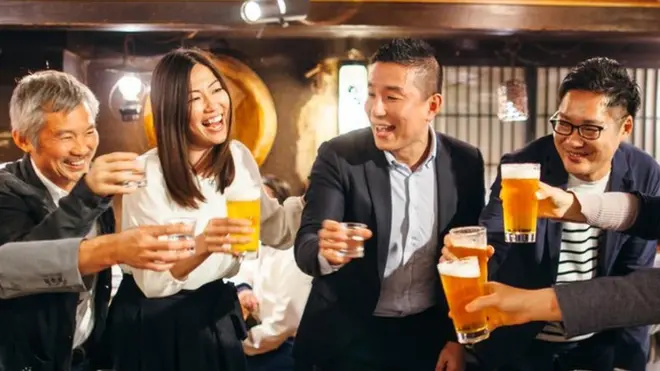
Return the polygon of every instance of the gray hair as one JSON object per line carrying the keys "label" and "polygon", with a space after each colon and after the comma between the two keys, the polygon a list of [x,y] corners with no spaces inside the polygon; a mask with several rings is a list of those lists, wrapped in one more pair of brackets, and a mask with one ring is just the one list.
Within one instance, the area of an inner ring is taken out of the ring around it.
{"label": "gray hair", "polygon": [[38,145],[38,134],[46,122],[45,114],[63,112],[68,114],[81,105],[85,107],[90,117],[90,123],[95,123],[99,110],[99,102],[90,89],[73,76],[67,73],[53,70],[35,72],[22,78],[14,90],[9,105],[9,111],[12,130],[16,131],[22,136],[32,141],[34,145]]}

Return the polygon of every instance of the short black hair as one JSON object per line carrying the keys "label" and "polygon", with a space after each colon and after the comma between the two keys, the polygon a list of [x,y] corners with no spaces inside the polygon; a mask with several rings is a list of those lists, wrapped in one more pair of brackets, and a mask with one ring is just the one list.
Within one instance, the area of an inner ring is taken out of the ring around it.
{"label": "short black hair", "polygon": [[607,107],[623,107],[626,111],[628,115],[635,117],[641,105],[641,101],[639,87],[635,81],[630,77],[626,69],[617,61],[609,58],[601,57],[596,57],[581,62],[570,71],[563,80],[559,89],[559,100],[561,101],[568,92],[572,90],[583,90],[606,95],[609,99],[607,103]]}
{"label": "short black hair", "polygon": [[433,94],[442,92],[443,78],[443,70],[441,65],[436,58],[434,48],[424,40],[408,38],[396,38],[379,47],[370,59],[370,64],[378,62],[386,62],[399,64],[404,66],[417,68],[419,71],[417,78],[419,88],[427,97]]}

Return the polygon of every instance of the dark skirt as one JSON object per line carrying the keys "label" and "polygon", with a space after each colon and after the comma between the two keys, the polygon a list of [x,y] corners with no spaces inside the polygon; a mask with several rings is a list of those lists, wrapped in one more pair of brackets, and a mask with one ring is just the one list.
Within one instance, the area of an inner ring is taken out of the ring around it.
{"label": "dark skirt", "polygon": [[185,290],[169,297],[148,299],[144,296],[131,275],[125,275],[110,308],[109,322],[114,354],[114,370],[119,371],[246,371],[247,367],[241,341],[247,336],[235,288],[232,284],[217,280],[192,291]]}

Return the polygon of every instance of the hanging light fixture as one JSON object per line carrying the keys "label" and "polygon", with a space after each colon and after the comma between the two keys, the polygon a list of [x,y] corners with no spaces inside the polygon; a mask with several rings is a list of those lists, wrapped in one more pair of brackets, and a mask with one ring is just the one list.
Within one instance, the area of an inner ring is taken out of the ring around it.
{"label": "hanging light fixture", "polygon": [[528,118],[528,103],[527,88],[525,82],[517,79],[512,79],[500,84],[497,91],[498,99],[498,117],[501,121],[514,122],[526,121]]}
{"label": "hanging light fixture", "polygon": [[338,134],[343,134],[358,129],[371,126],[369,120],[364,108],[368,92],[368,78],[367,63],[362,53],[352,48],[348,53],[348,58],[340,61],[338,71],[338,105],[337,109],[338,121]]}

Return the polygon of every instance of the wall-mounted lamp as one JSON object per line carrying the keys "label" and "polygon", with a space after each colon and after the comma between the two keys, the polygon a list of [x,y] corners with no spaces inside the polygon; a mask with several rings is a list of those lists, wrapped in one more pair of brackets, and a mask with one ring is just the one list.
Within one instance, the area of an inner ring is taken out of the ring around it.
{"label": "wall-mounted lamp", "polygon": [[[146,92],[147,88],[138,74],[134,72],[126,72],[121,76],[110,91],[108,106],[115,112],[119,112],[122,121],[129,122],[135,121],[139,119],[142,112],[142,100]],[[118,90],[120,99],[113,99]]]}
{"label": "wall-mounted lamp", "polygon": [[246,23],[253,24],[279,23],[285,27],[289,21],[298,21],[303,20],[307,17],[307,13],[309,9],[309,0],[247,0],[242,4],[240,12],[241,17]]}
{"label": "wall-mounted lamp", "polygon": [[364,107],[368,93],[368,75],[366,62],[359,60],[344,61],[339,63],[338,74],[338,134],[340,135],[358,129],[371,126]]}
{"label": "wall-mounted lamp", "polygon": [[497,91],[498,99],[498,117],[501,121],[512,122],[517,122],[526,121],[528,118],[528,100],[526,84],[520,80],[513,79],[500,84]]}

